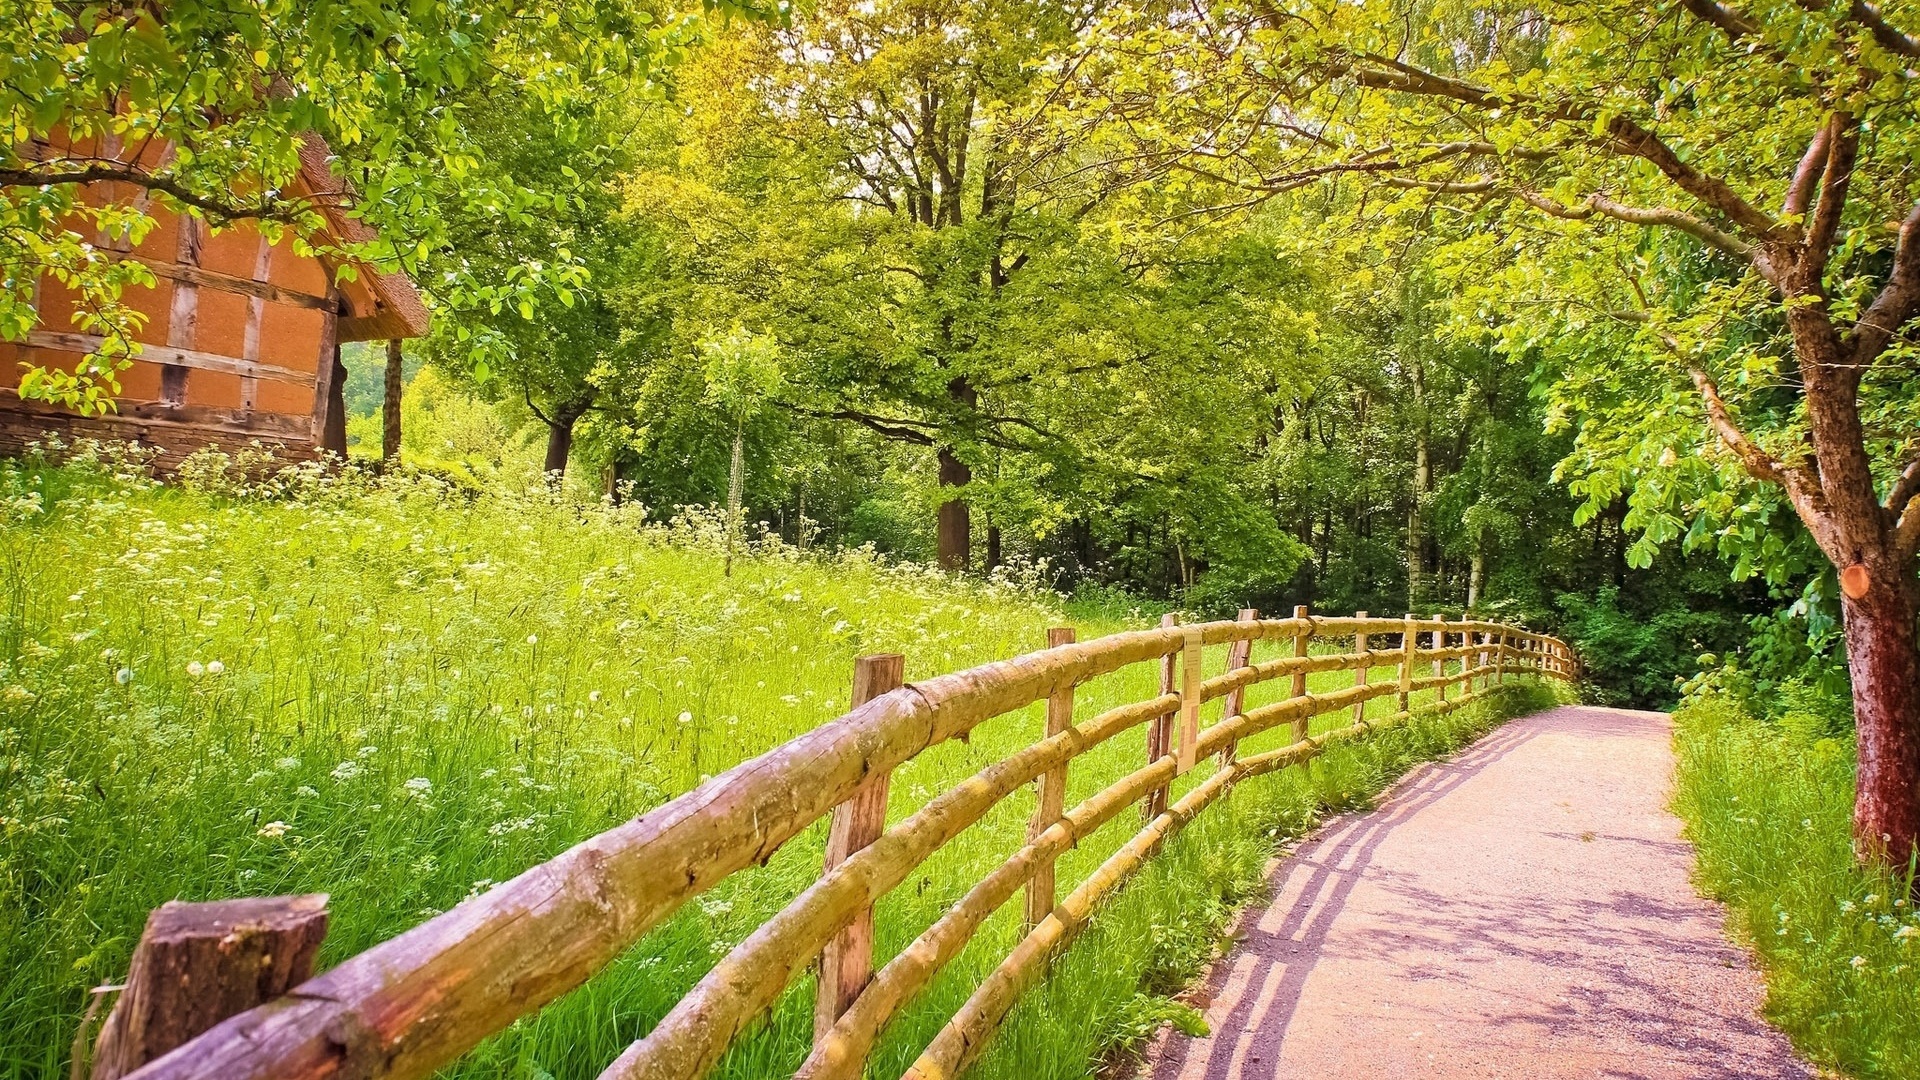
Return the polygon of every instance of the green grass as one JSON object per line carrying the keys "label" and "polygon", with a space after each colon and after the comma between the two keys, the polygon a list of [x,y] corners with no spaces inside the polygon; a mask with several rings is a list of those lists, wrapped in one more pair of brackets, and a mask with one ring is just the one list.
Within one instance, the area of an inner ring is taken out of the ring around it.
{"label": "green grass", "polygon": [[[1083,640],[1145,621],[1141,614],[1073,606],[1027,583],[963,581],[856,553],[807,558],[769,541],[723,579],[710,521],[646,522],[637,510],[570,503],[541,491],[476,495],[422,477],[325,479],[305,472],[250,490],[200,468],[191,487],[158,488],[112,466],[0,467],[0,1077],[60,1075],[90,987],[119,979],[147,912],[164,901],[314,891],[331,893],[332,925],[320,962],[330,966],[845,710],[852,658],[873,651],[904,651],[913,679],[1038,648],[1048,625],[1077,624]],[[1356,805],[1414,760],[1447,750],[1512,711],[1536,705],[1540,691],[1516,689],[1498,701],[1332,753],[1315,771],[1252,781],[1207,814],[1106,911],[1047,988],[1021,1007],[978,1075],[1083,1077],[1176,1008],[1165,999],[1210,956],[1231,907],[1252,895],[1272,845],[1328,808]],[[574,994],[491,1040],[449,1072],[459,1076],[591,1077],[662,1015],[717,958],[818,874],[825,826],[814,826],[770,860],[697,899]],[[1009,799],[879,905],[878,953],[889,956],[1023,842],[1031,792]],[[1017,903],[1001,914],[891,1032],[876,1055],[876,1074],[895,1075],[1017,938]],[[902,767],[892,785],[894,819],[1043,731],[1039,706],[1001,718]],[[725,1060],[721,1076],[764,1077],[796,1066],[808,1043],[810,985],[801,984]],[[1073,764],[1069,805],[1139,765],[1141,739],[1131,732]],[[1157,693],[1157,672],[1143,664],[1081,688],[1081,715]],[[1126,814],[1061,860],[1063,888],[1079,880],[1131,833],[1138,819]],[[1346,685],[1351,673],[1328,673],[1315,689]],[[1286,692],[1271,685],[1250,694],[1250,706]],[[1282,742],[1277,731],[1250,742],[1248,753]]]}
{"label": "green grass", "polygon": [[1732,905],[1731,925],[1756,949],[1767,973],[1767,1015],[1812,1062],[1864,1078],[1909,1078],[1920,1075],[1920,925],[1903,878],[1855,866],[1850,827],[1855,761],[1851,739],[1811,737],[1819,725],[1790,722],[1772,725],[1753,719],[1724,694],[1696,697],[1676,713],[1680,760],[1675,801],[1699,854],[1698,878],[1706,892]]}

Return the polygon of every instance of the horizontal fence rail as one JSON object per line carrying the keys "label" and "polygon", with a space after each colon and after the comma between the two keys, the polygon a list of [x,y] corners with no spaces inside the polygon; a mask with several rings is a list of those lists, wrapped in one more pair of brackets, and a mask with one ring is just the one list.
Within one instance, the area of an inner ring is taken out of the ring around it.
{"label": "horizontal fence rail", "polygon": [[[1456,710],[1517,675],[1577,679],[1578,661],[1561,641],[1497,622],[1314,616],[1297,607],[1293,618],[1177,623],[1075,643],[1071,629],[1050,630],[1046,650],[902,686],[899,655],[860,659],[852,710],[301,984],[288,994],[227,1019],[132,1074],[140,1080],[423,1077],[581,984],[687,902],[739,870],[766,862],[781,845],[818,820],[832,818],[823,875],[721,959],[644,1038],[634,1043],[603,1072],[601,1080],[690,1080],[703,1076],[808,966],[819,963],[814,1046],[796,1076],[810,1080],[860,1077],[883,1030],[956,957],[986,920],[1024,890],[1027,933],[928,1045],[905,1075],[920,1080],[953,1077],[975,1059],[1021,994],[1109,896],[1176,832],[1240,781],[1311,760],[1329,748],[1417,716]],[[873,904],[1008,796],[1037,781],[1039,794],[1025,844],[978,882],[898,954],[872,970]],[[887,782],[896,767],[992,718],[1045,701],[1046,734],[886,826]],[[1145,726],[1147,749],[1139,767],[1075,806],[1064,805],[1069,764],[1096,747]],[[1064,897],[1056,897],[1055,860],[1082,839],[1137,804],[1145,825]],[[1159,665],[1161,694],[1076,720],[1075,687],[1137,664]],[[1246,689],[1285,678],[1289,697],[1243,709]],[[1353,686],[1309,694],[1308,674],[1352,670]],[[1242,740],[1285,727],[1288,745],[1242,757]],[[1214,770],[1170,803],[1174,781],[1210,758]],[[1348,710],[1353,721],[1310,736],[1312,718]],[[1225,672],[1204,678],[1205,649],[1225,647]],[[1367,702],[1395,696],[1394,714],[1366,719]],[[1203,727],[1200,706],[1222,698],[1221,719]],[[1255,645],[1280,642],[1283,655],[1255,662]],[[1313,652],[1314,641],[1352,642],[1347,652]],[[1369,670],[1396,667],[1398,680],[1369,682]],[[1436,702],[1414,709],[1411,695],[1436,689]]]}

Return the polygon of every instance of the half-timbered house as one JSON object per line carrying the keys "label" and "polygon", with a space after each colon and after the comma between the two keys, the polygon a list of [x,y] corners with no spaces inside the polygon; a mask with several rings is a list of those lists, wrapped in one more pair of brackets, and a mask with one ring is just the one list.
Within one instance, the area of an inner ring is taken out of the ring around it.
{"label": "half-timbered house", "polygon": [[[70,442],[81,437],[134,441],[152,447],[163,470],[208,444],[236,448],[257,440],[289,459],[311,458],[321,449],[344,455],[346,438],[340,344],[348,341],[417,337],[425,332],[429,317],[410,280],[363,265],[344,275],[326,259],[297,251],[291,232],[274,244],[244,221],[214,234],[202,220],[153,208],[156,225],[137,245],[103,235],[94,242],[109,257],[135,260],[153,271],[154,288],[130,288],[124,300],[144,315],[138,356],[122,376],[115,410],[91,417],[17,395],[22,364],[69,368],[102,342],[76,330],[72,316],[76,298],[51,277],[41,278],[34,298],[40,321],[22,342],[0,342],[0,452],[16,453],[52,431]],[[314,199],[334,239],[356,243],[374,238],[368,226],[344,213],[346,186],[332,171],[325,143],[310,137],[302,147],[300,173],[288,193]],[[99,183],[89,198],[141,198]]]}

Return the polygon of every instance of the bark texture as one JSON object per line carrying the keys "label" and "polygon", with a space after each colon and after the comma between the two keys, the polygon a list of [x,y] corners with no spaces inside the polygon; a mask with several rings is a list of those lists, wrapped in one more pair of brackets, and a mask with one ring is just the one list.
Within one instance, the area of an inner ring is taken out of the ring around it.
{"label": "bark texture", "polygon": [[401,451],[402,427],[403,359],[402,342],[398,338],[387,341],[382,414],[382,460],[396,461]]}
{"label": "bark texture", "polygon": [[92,1080],[116,1080],[194,1038],[221,1021],[278,997],[308,978],[327,927],[326,895],[314,894],[196,903],[169,902],[152,912],[133,956],[126,986],[101,1031],[93,1059]]}

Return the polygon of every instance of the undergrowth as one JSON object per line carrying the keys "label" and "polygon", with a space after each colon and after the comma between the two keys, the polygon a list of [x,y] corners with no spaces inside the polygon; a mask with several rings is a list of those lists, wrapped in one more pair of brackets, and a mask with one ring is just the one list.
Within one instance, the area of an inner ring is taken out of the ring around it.
{"label": "undergrowth", "polygon": [[1705,891],[1732,906],[1730,926],[1758,952],[1767,976],[1766,1014],[1810,1061],[1861,1078],[1905,1079],[1920,1075],[1920,921],[1909,898],[1908,875],[1862,869],[1854,859],[1850,831],[1856,757],[1850,734],[1821,718],[1790,709],[1771,723],[1755,719],[1732,697],[1707,686],[1675,713],[1679,762],[1675,802],[1698,853],[1698,879]]}

